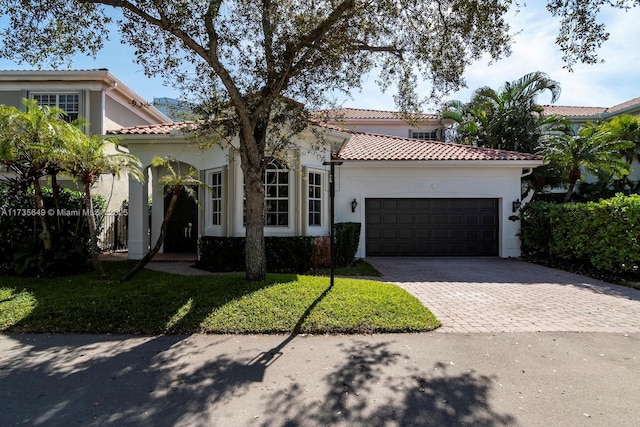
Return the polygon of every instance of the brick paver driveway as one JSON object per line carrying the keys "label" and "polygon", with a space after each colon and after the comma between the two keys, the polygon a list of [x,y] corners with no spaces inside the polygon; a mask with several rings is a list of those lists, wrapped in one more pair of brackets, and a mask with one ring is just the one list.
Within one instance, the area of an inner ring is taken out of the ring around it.
{"label": "brick paver driveway", "polygon": [[640,291],[607,283],[586,277],[512,259],[486,258],[368,258],[367,261],[377,268],[384,276],[376,280],[395,283],[413,294],[441,320],[444,326],[437,330],[443,332],[531,332],[535,331],[554,332],[640,332]]}

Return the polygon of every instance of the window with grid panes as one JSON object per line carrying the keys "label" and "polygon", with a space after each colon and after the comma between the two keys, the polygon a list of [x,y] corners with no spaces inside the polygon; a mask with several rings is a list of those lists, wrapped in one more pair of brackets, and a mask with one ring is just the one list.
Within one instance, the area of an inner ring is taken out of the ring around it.
{"label": "window with grid panes", "polygon": [[308,204],[309,226],[321,226],[322,200],[322,176],[320,173],[310,172],[308,175]]}
{"label": "window with grid panes", "polygon": [[32,95],[34,100],[38,102],[38,104],[43,106],[58,107],[66,113],[65,120],[71,122],[79,118],[79,94],[75,93],[36,93]]}
{"label": "window with grid panes", "polygon": [[414,139],[427,140],[438,140],[438,136],[436,130],[428,132],[420,131],[412,131],[412,136],[410,136]]}
{"label": "window with grid panes", "polygon": [[285,169],[280,165],[275,162],[271,162],[267,166],[265,174],[265,193],[266,215],[266,226],[289,226],[289,171]]}
{"label": "window with grid panes", "polygon": [[215,172],[210,175],[211,206],[211,225],[222,225],[222,172]]}

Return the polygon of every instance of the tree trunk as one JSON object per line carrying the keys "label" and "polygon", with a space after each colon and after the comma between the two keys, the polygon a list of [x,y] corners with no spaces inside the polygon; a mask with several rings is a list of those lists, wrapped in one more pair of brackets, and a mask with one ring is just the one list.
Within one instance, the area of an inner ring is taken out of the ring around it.
{"label": "tree trunk", "polygon": [[179,195],[182,190],[182,186],[174,186],[173,190],[173,194],[163,220],[159,237],[154,247],[148,251],[146,255],[141,259],[127,275],[119,281],[130,281],[139,271],[143,269],[148,262],[158,253],[164,241],[166,235],[166,231]]}
{"label": "tree trunk", "polygon": [[60,188],[57,182],[57,173],[53,172],[55,173],[51,173],[52,192],[55,212],[54,214],[56,221],[57,229],[58,233],[62,231],[61,220],[57,212],[60,210]]}
{"label": "tree trunk", "polygon": [[42,191],[39,180],[37,178],[33,181],[34,187],[34,197],[36,208],[39,212],[45,214],[38,215],[42,230],[40,237],[43,243],[45,251],[52,251],[52,239],[50,231],[48,226],[48,222],[46,218],[46,214],[44,206]]}
{"label": "tree trunk", "polygon": [[245,228],[246,232],[245,243],[245,258],[246,280],[250,282],[264,281],[266,274],[266,260],[264,234],[265,214],[264,171],[264,147],[267,134],[258,130],[251,135],[240,133],[241,143],[241,164],[245,186]]}
{"label": "tree trunk", "polygon": [[245,246],[245,257],[246,281],[263,281],[266,276],[266,260],[264,234],[265,213],[264,198],[263,173],[259,170],[247,170],[251,168],[243,168],[245,181],[246,212],[245,227],[246,231]]}
{"label": "tree trunk", "polygon": [[98,246],[97,227],[93,210],[93,205],[91,195],[91,183],[87,180],[84,181],[84,192],[85,204],[87,211],[87,218],[90,237],[90,256],[95,270],[101,278],[107,277],[106,276],[99,257],[100,250]]}
{"label": "tree trunk", "polygon": [[563,201],[564,203],[568,203],[571,199],[575,186],[575,184],[580,177],[580,172],[579,168],[575,167],[573,168],[572,168],[569,174],[569,186],[567,191],[565,194]]}

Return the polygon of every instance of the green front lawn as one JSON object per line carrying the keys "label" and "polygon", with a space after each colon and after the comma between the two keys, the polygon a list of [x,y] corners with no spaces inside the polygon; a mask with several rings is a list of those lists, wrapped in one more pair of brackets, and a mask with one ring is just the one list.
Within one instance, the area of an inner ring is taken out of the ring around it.
{"label": "green front lawn", "polygon": [[99,280],[93,272],[51,279],[27,279],[0,275],[0,332],[100,333],[127,334],[188,333],[289,333],[295,331],[303,333],[340,333],[429,331],[441,324],[418,300],[396,286],[368,280],[337,278],[333,289],[327,291],[330,282],[327,277],[272,274],[262,283],[246,283],[243,275],[179,276],[147,270],[140,272],[131,282],[121,283],[117,280],[131,268],[132,262],[103,263],[108,275],[114,279],[110,281]]}

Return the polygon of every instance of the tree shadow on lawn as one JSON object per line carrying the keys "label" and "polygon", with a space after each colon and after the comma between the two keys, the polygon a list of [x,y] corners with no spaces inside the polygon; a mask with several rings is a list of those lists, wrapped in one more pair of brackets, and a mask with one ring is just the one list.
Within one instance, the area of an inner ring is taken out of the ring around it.
{"label": "tree shadow on lawn", "polygon": [[277,284],[297,280],[297,275],[272,275],[263,282],[246,283],[243,275],[206,276],[186,277],[145,270],[130,282],[119,282],[122,267],[111,271],[112,280],[107,282],[88,276],[86,280],[75,277],[60,277],[52,279],[34,279],[7,286],[13,288],[14,298],[27,293],[35,302],[33,309],[7,328],[7,332],[150,334],[202,332],[203,322],[215,311],[234,301]]}

